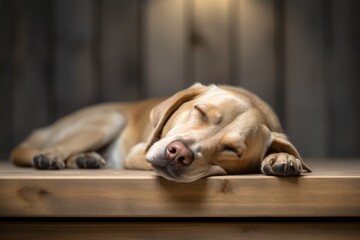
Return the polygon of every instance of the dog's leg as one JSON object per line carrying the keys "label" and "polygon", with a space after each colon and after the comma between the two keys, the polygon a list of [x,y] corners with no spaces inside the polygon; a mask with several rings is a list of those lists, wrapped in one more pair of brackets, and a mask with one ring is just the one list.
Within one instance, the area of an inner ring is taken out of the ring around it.
{"label": "dog's leg", "polygon": [[271,154],[264,158],[261,165],[261,172],[267,175],[284,176],[296,176],[301,174],[303,170],[302,165],[302,161],[294,156],[290,154],[282,152],[283,153],[275,153]]}
{"label": "dog's leg", "polygon": [[[34,157],[34,166],[43,169],[50,169],[65,168],[65,162],[70,156],[96,150],[105,145],[118,136],[125,124],[125,119],[121,114],[114,112],[109,112],[99,115],[89,116],[79,124],[72,128],[66,130],[66,134],[61,138],[51,147],[45,150],[40,154]],[[95,154],[85,154],[84,156],[80,156],[75,160],[79,167],[90,166],[94,167],[97,166],[102,167],[104,160]],[[70,167],[74,167],[73,159],[72,158],[68,165]]]}
{"label": "dog's leg", "polygon": [[[32,166],[41,169],[63,169],[66,165],[66,160],[73,155],[96,150],[105,145],[119,135],[125,124],[124,116],[117,112],[104,112],[101,114],[90,114],[83,117],[79,120],[73,121],[69,119],[63,124],[54,125],[46,129],[47,143],[36,146],[30,141],[26,141],[14,150],[14,154],[12,154],[12,159],[15,164],[25,166],[23,165]],[[84,164],[89,164],[94,160],[88,160],[89,162]],[[98,162],[96,159],[96,162],[102,165],[102,161]]]}
{"label": "dog's leg", "polygon": [[271,135],[271,142],[269,147],[267,150],[268,155],[263,158],[261,165],[261,172],[267,175],[284,176],[295,176],[300,175],[303,171],[311,172],[311,170],[303,161],[297,150],[284,134],[280,133],[272,132]]}
{"label": "dog's leg", "polygon": [[128,169],[148,170],[152,170],[151,164],[146,161],[146,154],[145,150],[147,145],[146,143],[140,143],[136,145],[130,150],[130,151],[124,163],[124,167]]}
{"label": "dog's leg", "polygon": [[29,146],[25,144],[22,144],[18,146],[11,152],[10,159],[14,164],[19,166],[26,167],[31,167],[33,164],[33,157],[41,153],[42,152],[33,147]]}
{"label": "dog's leg", "polygon": [[93,129],[85,128],[80,128],[75,131],[71,134],[69,134],[61,141],[57,143],[53,146],[49,148],[43,150],[38,154],[34,156],[33,160],[33,164],[36,168],[43,169],[60,169],[65,168],[66,164],[65,162],[71,155],[78,154],[92,150],[94,150],[104,145],[111,139],[106,131],[94,127]]}
{"label": "dog's leg", "polygon": [[28,167],[34,166],[33,165],[33,157],[41,153],[41,149],[48,144],[49,140],[50,128],[43,128],[32,132],[28,138],[22,143],[20,144],[15,148],[13,150],[10,155],[10,160],[15,164],[19,166]]}
{"label": "dog's leg", "polygon": [[83,153],[72,155],[66,162],[66,167],[69,168],[74,168],[91,169],[95,169],[100,168],[105,166],[106,162],[104,158],[99,154],[95,152],[86,152],[88,153]]}

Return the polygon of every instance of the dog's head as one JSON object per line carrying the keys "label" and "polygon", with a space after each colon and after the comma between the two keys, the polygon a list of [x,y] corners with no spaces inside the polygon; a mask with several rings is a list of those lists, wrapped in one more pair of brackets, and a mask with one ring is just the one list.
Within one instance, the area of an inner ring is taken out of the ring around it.
{"label": "dog's head", "polygon": [[280,137],[281,128],[278,119],[269,107],[256,96],[242,89],[225,86],[204,86],[200,84],[196,84],[191,87],[172,96],[154,108],[151,113],[151,121],[155,128],[153,137],[147,148],[146,160],[151,164],[156,172],[167,179],[182,182],[190,182],[206,176],[241,173],[259,172],[261,161],[266,153],[272,146],[297,155],[296,149],[287,141]]}

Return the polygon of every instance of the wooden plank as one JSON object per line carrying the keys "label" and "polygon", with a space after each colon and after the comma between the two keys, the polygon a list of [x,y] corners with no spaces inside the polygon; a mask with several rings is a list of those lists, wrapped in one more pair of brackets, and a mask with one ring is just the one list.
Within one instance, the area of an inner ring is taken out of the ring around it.
{"label": "wooden plank", "polygon": [[57,115],[61,116],[81,107],[94,103],[97,99],[98,86],[96,76],[98,76],[93,44],[94,44],[95,32],[94,28],[95,24],[95,1],[81,0],[77,1],[67,0],[56,0],[54,5],[55,9],[56,23],[55,22],[56,32],[55,37],[56,41],[55,72],[55,82],[54,86],[57,104]]}
{"label": "wooden plank", "polygon": [[50,38],[49,31],[50,7],[50,2],[45,0],[40,1],[14,1],[13,4],[15,17],[14,18],[15,24],[13,62],[13,90],[12,94],[13,106],[13,131],[15,143],[18,143],[35,128],[46,125],[48,118],[48,95],[47,90],[49,61],[48,56]]}
{"label": "wooden plank", "polygon": [[314,173],[302,177],[288,178],[281,178],[261,175],[221,176],[211,177],[190,183],[175,183],[156,176],[153,172],[141,171],[84,170],[44,171],[32,169],[17,168],[2,164],[0,168],[0,216],[24,217],[28,216],[57,217],[183,217],[354,217],[360,217],[360,167],[358,159],[351,162],[345,159],[338,159],[337,164],[330,168],[331,164],[321,162],[317,165],[311,160],[306,161],[314,168]]}
{"label": "wooden plank", "polygon": [[12,82],[13,82],[11,78],[12,74],[12,64],[11,66],[12,59],[13,45],[11,41],[13,36],[12,19],[12,10],[10,1],[1,1],[0,4],[0,112],[1,116],[0,121],[0,159],[4,159],[8,158],[11,148],[13,144],[12,125],[13,121],[12,106]]}
{"label": "wooden plank", "polygon": [[293,143],[304,156],[323,156],[327,154],[328,122],[328,118],[326,98],[326,89],[327,83],[323,76],[323,28],[322,15],[323,17],[322,1],[318,0],[298,1],[291,0],[285,2],[285,50],[286,70],[285,75],[286,83],[286,130]]}
{"label": "wooden plank", "polygon": [[360,224],[356,222],[332,222],[328,223],[314,222],[292,222],[288,223],[284,222],[238,222],[234,219],[227,222],[208,222],[204,221],[200,222],[186,221],[166,221],[156,222],[152,219],[147,221],[135,222],[118,222],[114,221],[106,222],[97,222],[91,221],[83,222],[66,219],[68,222],[58,220],[49,222],[41,221],[34,222],[32,218],[32,222],[24,220],[20,222],[1,222],[0,227],[0,236],[3,239],[26,239],[30,240],[45,239],[61,240],[64,239],[72,240],[85,239],[189,239],[219,239],[219,235],[223,239],[288,239],[290,235],[292,239],[358,239],[360,232]]}
{"label": "wooden plank", "polygon": [[[236,16],[235,20],[236,24],[236,58],[238,62],[237,67],[236,82],[242,86],[252,91],[258,95],[274,108],[277,107],[278,98],[280,94],[277,87],[276,59],[275,46],[275,1],[271,0],[240,0],[236,7]],[[275,109],[278,113],[281,109]]]}
{"label": "wooden plank", "polygon": [[194,64],[194,78],[193,76],[194,81],[206,84],[210,83],[225,84],[231,83],[230,44],[230,16],[231,4],[230,0],[225,0],[221,1],[215,0],[194,0],[193,19],[194,23],[192,35],[193,46]]}
{"label": "wooden plank", "polygon": [[146,96],[163,96],[171,94],[185,87],[186,43],[186,1],[178,0],[169,1],[167,0],[152,0],[144,2],[144,27],[143,31],[144,37],[143,45],[144,57],[143,69],[144,85],[144,92]]}
{"label": "wooden plank", "polygon": [[140,67],[139,50],[140,45],[139,32],[140,28],[139,21],[139,14],[140,5],[139,1],[130,0],[124,1],[110,0],[106,0],[101,2],[101,63],[101,90],[101,101],[126,101],[138,99],[140,92]]}
{"label": "wooden plank", "polygon": [[[358,147],[360,131],[359,125],[360,119],[359,101],[358,92],[360,88],[359,81],[360,77],[359,70],[359,62],[356,58],[360,53],[359,46],[358,48],[360,31],[358,13],[360,9],[358,4],[356,8],[356,1],[344,0],[346,1],[333,1],[332,9],[333,13],[333,30],[332,34],[333,58],[331,68],[331,87],[330,91],[331,113],[330,122],[331,120],[330,145],[330,153],[334,156],[344,156],[348,157],[360,155],[360,148]],[[357,40],[355,35],[358,34]]]}

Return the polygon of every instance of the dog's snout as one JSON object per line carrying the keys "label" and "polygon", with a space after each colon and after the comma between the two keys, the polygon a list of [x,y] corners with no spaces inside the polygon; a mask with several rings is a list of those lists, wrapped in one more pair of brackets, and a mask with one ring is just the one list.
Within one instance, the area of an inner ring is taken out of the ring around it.
{"label": "dog's snout", "polygon": [[194,156],[192,152],[183,142],[179,141],[174,141],[167,146],[166,151],[166,158],[172,165],[179,166],[186,166],[190,165],[193,161],[194,160]]}

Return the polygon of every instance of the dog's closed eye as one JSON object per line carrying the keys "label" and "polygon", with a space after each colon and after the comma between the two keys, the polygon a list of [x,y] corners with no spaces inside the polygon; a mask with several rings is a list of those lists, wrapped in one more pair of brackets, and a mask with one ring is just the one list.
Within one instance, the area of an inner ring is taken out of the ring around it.
{"label": "dog's closed eye", "polygon": [[231,146],[227,145],[225,145],[222,150],[225,154],[234,155],[236,155],[239,159],[241,156],[241,154],[236,147]]}
{"label": "dog's closed eye", "polygon": [[222,120],[222,116],[221,111],[212,105],[208,104],[196,104],[198,105],[194,105],[194,108],[199,115],[202,121],[213,124],[215,125],[220,123]]}
{"label": "dog's closed eye", "polygon": [[207,115],[204,105],[195,105],[194,107],[200,115],[201,119],[205,121],[207,120]]}

